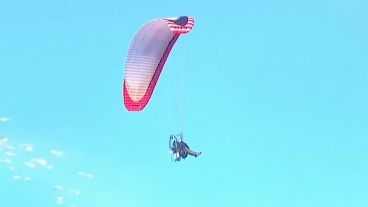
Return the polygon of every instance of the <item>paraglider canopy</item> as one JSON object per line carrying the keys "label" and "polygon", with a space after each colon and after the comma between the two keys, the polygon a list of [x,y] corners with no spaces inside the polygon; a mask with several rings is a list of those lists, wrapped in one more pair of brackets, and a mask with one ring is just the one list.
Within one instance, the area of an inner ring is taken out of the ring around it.
{"label": "paraglider canopy", "polygon": [[158,19],[150,21],[141,28],[135,36],[129,49],[125,67],[125,76],[123,86],[123,93],[124,105],[128,111],[141,111],[149,101],[165,63],[174,44],[181,34],[187,33],[194,27],[194,20],[190,17],[182,16],[182,17]]}

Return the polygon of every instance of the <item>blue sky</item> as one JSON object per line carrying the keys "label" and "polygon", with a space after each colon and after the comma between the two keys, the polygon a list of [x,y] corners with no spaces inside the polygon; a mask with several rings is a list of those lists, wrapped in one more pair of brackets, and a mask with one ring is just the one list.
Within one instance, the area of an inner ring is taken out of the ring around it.
{"label": "blue sky", "polygon": [[[27,182],[14,180],[6,164],[0,163],[0,190],[2,206],[56,207],[57,193],[51,187],[57,185],[80,190],[80,196],[65,196],[64,206],[90,207],[147,206],[214,206],[291,207],[348,206],[359,207],[368,205],[367,151],[368,99],[368,51],[367,2],[362,0],[255,1],[60,1],[4,1],[0,3],[0,117],[10,117],[10,121],[0,122],[0,136],[7,137],[18,150],[13,162],[33,178]],[[187,35],[182,36],[174,47],[149,104],[142,113],[129,113],[123,107],[121,90],[125,60],[129,45],[136,31],[146,22],[152,19],[181,15],[193,16],[196,22],[194,29]],[[182,128],[187,142],[193,149],[202,151],[203,155],[177,163],[171,163],[167,150],[168,135]],[[33,157],[46,157],[53,166],[52,170],[25,168],[22,161]],[[93,173],[94,178],[91,182],[81,178],[77,172]],[[33,145],[34,149],[31,156],[21,148],[25,142]],[[52,149],[62,150],[64,157],[56,158],[48,153]],[[6,154],[2,151],[0,157],[5,160]]]}

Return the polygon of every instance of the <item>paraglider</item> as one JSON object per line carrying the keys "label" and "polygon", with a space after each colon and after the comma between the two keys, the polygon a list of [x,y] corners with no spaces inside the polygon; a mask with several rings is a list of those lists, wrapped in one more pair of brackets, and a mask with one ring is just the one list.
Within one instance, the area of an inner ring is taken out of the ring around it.
{"label": "paraglider", "polygon": [[[194,26],[194,19],[186,16],[181,16],[181,17],[157,19],[146,23],[137,33],[131,43],[128,53],[125,65],[125,71],[123,85],[123,97],[125,108],[129,111],[142,111],[148,103],[151,97],[171,50],[181,34],[187,34]],[[196,157],[202,153],[193,151],[189,147],[183,140],[182,134],[178,135],[170,135],[170,144],[169,148],[172,154],[172,161],[178,161],[184,159],[189,155]]]}
{"label": "paraglider", "polygon": [[152,20],[143,26],[134,37],[129,49],[125,67],[125,75],[123,85],[123,96],[125,108],[129,111],[140,111],[144,109],[151,97],[162,70],[173,46],[181,34],[188,33],[193,28],[194,24],[193,18],[185,16],[174,18],[168,18]]}
{"label": "paraglider", "polygon": [[182,159],[187,159],[185,158],[189,155],[188,154],[192,156],[197,157],[203,153],[199,152],[196,152],[190,149],[190,148],[183,140],[183,135],[182,133],[178,135],[171,134],[173,135],[170,136],[169,145],[169,151],[171,155],[172,161],[179,161]]}

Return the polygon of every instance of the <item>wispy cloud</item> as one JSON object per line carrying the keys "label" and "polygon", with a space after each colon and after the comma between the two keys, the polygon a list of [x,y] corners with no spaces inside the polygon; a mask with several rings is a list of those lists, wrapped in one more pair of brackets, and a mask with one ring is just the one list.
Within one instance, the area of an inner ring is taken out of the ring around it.
{"label": "wispy cloud", "polygon": [[56,203],[57,205],[61,205],[64,204],[64,197],[62,196],[58,196],[56,199]]}
{"label": "wispy cloud", "polygon": [[30,161],[28,162],[26,162],[25,165],[26,166],[29,168],[35,168],[36,166],[36,164]]}
{"label": "wispy cloud", "polygon": [[53,156],[58,158],[63,156],[64,153],[60,151],[56,150],[50,150],[50,152]]}
{"label": "wispy cloud", "polygon": [[94,179],[94,175],[90,173],[87,173],[79,171],[77,174],[82,177],[84,178],[88,181],[90,181]]}
{"label": "wispy cloud", "polygon": [[9,171],[14,172],[16,172],[17,171],[15,167],[14,166],[10,166],[8,167]]}
{"label": "wispy cloud", "polygon": [[53,187],[53,190],[58,191],[63,191],[63,186],[59,185],[57,185]]}
{"label": "wispy cloud", "polygon": [[5,148],[9,150],[14,150],[14,148],[11,144],[7,144],[6,146],[5,144]]}
{"label": "wispy cloud", "polygon": [[13,156],[16,154],[13,152],[14,148],[10,143],[8,138],[4,137],[0,137],[0,150],[2,151],[6,151],[5,155],[6,154],[8,156]]}
{"label": "wispy cloud", "polygon": [[8,144],[9,139],[5,137],[1,137],[0,140],[0,147],[5,146]]}
{"label": "wispy cloud", "polygon": [[16,155],[13,151],[7,151],[5,154],[10,157],[12,157]]}
{"label": "wispy cloud", "polygon": [[30,168],[43,167],[47,168],[50,165],[47,165],[47,160],[42,158],[34,158],[36,159],[32,159],[26,162],[25,165],[26,166]]}
{"label": "wispy cloud", "polygon": [[6,117],[0,117],[0,122],[6,122],[10,120],[10,118]]}
{"label": "wispy cloud", "polygon": [[12,162],[12,160],[8,158],[4,159],[0,159],[0,163],[11,164]]}
{"label": "wispy cloud", "polygon": [[15,175],[11,178],[15,180],[20,180],[22,177],[18,175]]}
{"label": "wispy cloud", "polygon": [[80,191],[76,189],[68,189],[67,191],[68,195],[72,196],[76,196],[80,195]]}
{"label": "wispy cloud", "polygon": [[25,151],[28,152],[32,152],[34,149],[34,147],[30,144],[23,144],[19,147],[21,148]]}
{"label": "wispy cloud", "polygon": [[[29,142],[22,142],[4,137],[0,137],[0,165],[3,165],[7,169],[10,174],[9,179],[14,181],[12,182],[22,182],[31,181],[31,177],[24,175],[32,175],[32,178],[36,178],[38,174],[36,173],[46,170],[48,173],[52,173],[58,170],[57,162],[68,161],[67,157],[57,160],[54,158],[60,158],[66,155],[64,152],[53,147],[46,148],[46,154],[38,155],[37,156],[39,149],[35,143],[29,144]],[[79,188],[81,186],[64,186],[65,183],[59,183],[60,180],[56,182],[62,185],[56,185],[52,187],[56,197],[52,197],[55,201],[54,205],[69,206],[69,207],[74,206],[69,202],[82,197]],[[74,169],[77,175],[74,174],[75,177],[88,181],[92,181],[95,177],[92,173],[81,171],[76,171],[79,169]],[[55,169],[53,168],[55,163]],[[52,170],[54,171],[47,171]]]}
{"label": "wispy cloud", "polygon": [[20,180],[29,181],[32,179],[28,176],[25,176],[15,175],[11,178],[14,180]]}
{"label": "wispy cloud", "polygon": [[47,160],[43,159],[37,159],[36,162],[39,166],[44,167],[48,166],[47,165]]}

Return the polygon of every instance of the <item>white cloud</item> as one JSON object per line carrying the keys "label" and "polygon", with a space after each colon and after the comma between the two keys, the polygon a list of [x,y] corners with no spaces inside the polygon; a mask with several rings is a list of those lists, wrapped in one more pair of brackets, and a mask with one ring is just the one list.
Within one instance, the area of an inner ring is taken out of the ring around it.
{"label": "white cloud", "polygon": [[10,157],[12,157],[16,155],[13,151],[7,151],[5,154]]}
{"label": "white cloud", "polygon": [[20,145],[17,147],[27,152],[32,152],[34,149],[33,145],[25,143]]}
{"label": "white cloud", "polygon": [[64,202],[64,197],[62,196],[58,196],[56,199],[56,204],[58,205],[62,205]]}
{"label": "white cloud", "polygon": [[11,164],[12,162],[12,160],[8,158],[4,159],[0,159],[0,163]]}
{"label": "white cloud", "polygon": [[94,175],[90,173],[80,172],[78,172],[78,175],[84,178],[88,181],[92,181],[90,180],[94,179]]}
{"label": "white cloud", "polygon": [[56,157],[58,158],[62,156],[63,156],[64,153],[60,151],[56,150],[50,150],[50,153]]}
{"label": "white cloud", "polygon": [[36,164],[30,161],[31,162],[26,162],[25,165],[26,166],[30,168],[35,168],[36,166]]}
{"label": "white cloud", "polygon": [[11,179],[16,180],[20,180],[29,181],[32,179],[28,176],[25,176],[15,175],[11,177],[13,178]]}
{"label": "white cloud", "polygon": [[8,167],[9,171],[16,172],[17,171],[15,167],[11,166]]}
{"label": "white cloud", "polygon": [[[51,166],[47,165],[47,161],[46,159],[38,158],[36,159],[32,159],[24,164],[26,165],[26,166],[30,168],[43,167],[49,169],[50,167]],[[52,166],[51,167],[52,169]]]}
{"label": "white cloud", "polygon": [[34,148],[33,147],[31,144],[24,144],[20,147],[25,151],[28,152],[32,152]]}
{"label": "white cloud", "polygon": [[14,175],[12,178],[15,180],[19,180],[23,178],[22,177],[18,175]]}
{"label": "white cloud", "polygon": [[53,187],[53,190],[58,191],[63,191],[63,186],[59,185],[57,185]]}
{"label": "white cloud", "polygon": [[39,166],[44,167],[48,166],[47,165],[47,160],[43,159],[38,159],[36,162]]}
{"label": "white cloud", "polygon": [[14,147],[10,144],[6,144],[5,147],[6,149],[10,150],[14,150]]}
{"label": "white cloud", "polygon": [[68,189],[67,193],[68,191],[68,195],[72,196],[76,196],[80,195],[80,191],[76,189]]}
{"label": "white cloud", "polygon": [[15,175],[11,178],[14,180],[20,180],[29,181],[32,179],[28,176],[25,176]]}
{"label": "white cloud", "polygon": [[0,122],[6,122],[10,120],[10,118],[6,117],[0,117]]}
{"label": "white cloud", "polygon": [[1,137],[3,138],[0,138],[0,148],[3,144],[4,145],[8,143],[9,139],[5,137]]}

